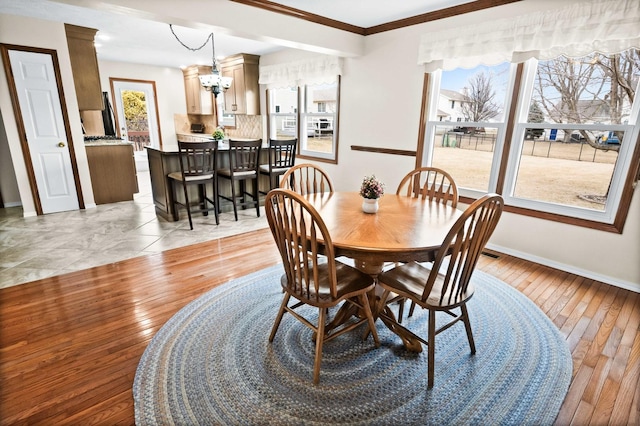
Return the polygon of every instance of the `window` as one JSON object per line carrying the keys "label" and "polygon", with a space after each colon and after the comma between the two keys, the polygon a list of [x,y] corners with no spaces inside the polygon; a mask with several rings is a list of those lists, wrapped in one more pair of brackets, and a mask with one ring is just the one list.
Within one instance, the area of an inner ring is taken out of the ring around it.
{"label": "window", "polygon": [[298,137],[299,156],[334,162],[337,157],[337,144],[339,84],[336,82],[327,84],[303,85],[297,87],[270,89],[268,93],[269,103],[269,128],[270,138]]}
{"label": "window", "polygon": [[608,223],[613,223],[629,166],[638,132],[638,105],[634,105],[634,90],[637,86],[640,73],[640,50],[632,49],[613,55],[592,54],[578,58],[561,57],[544,61],[529,60],[524,68],[523,95],[518,109],[504,191],[505,196],[511,205]]}
{"label": "window", "polygon": [[236,127],[236,121],[235,114],[231,113],[226,113],[224,108],[225,104],[224,99],[224,91],[221,91],[216,98],[216,102],[218,125],[224,127]]}
{"label": "window", "polygon": [[[504,139],[507,90],[512,65],[505,63],[494,67],[479,66],[472,69],[462,69],[438,73],[439,80],[438,101],[434,109],[440,114],[446,114],[446,120],[431,119],[428,123],[428,131],[432,139],[432,149],[427,157],[431,165],[447,170],[455,180],[461,192],[472,197],[485,192],[496,185],[501,147]],[[449,99],[456,98],[457,102]]]}
{"label": "window", "polygon": [[[437,71],[432,74],[432,93],[438,93],[430,99],[430,110],[446,113],[448,119],[432,116],[427,124],[424,163],[446,169],[455,178],[462,196],[476,198],[481,193],[498,191],[505,197],[507,204],[529,214],[543,213],[613,225],[620,205],[624,180],[628,174],[640,126],[637,120],[640,103],[634,97],[640,74],[640,50],[632,49],[615,55],[593,54],[579,58],[560,57],[544,61],[530,60],[521,66],[521,86],[514,87],[516,66],[506,63],[491,67],[480,66],[470,70]],[[513,129],[507,134],[507,116],[511,112],[514,118]],[[443,111],[454,102],[442,102],[460,94],[456,107]],[[515,105],[508,104],[514,91],[520,95]]]}
{"label": "window", "polygon": [[278,139],[297,138],[297,118],[298,90],[294,87],[288,87],[290,88],[272,89],[269,90],[269,111],[268,115],[269,121],[269,137],[273,139]]}

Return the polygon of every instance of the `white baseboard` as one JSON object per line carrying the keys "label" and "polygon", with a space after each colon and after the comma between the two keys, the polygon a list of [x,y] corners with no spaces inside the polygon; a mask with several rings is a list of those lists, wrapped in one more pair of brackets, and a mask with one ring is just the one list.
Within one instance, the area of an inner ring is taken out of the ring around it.
{"label": "white baseboard", "polygon": [[5,208],[14,207],[18,207],[22,206],[22,203],[19,201],[15,201],[17,202],[5,202],[4,205]]}
{"label": "white baseboard", "polygon": [[549,259],[536,256],[531,254],[492,244],[486,244],[488,249],[507,254],[516,257],[547,266],[570,273],[598,281],[635,292],[640,294],[640,284],[631,282],[600,274],[573,266],[554,261]]}

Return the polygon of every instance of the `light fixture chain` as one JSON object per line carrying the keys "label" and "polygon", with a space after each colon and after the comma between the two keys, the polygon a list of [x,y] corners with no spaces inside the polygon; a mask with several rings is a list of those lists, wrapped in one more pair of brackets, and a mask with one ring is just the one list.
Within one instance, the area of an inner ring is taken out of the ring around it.
{"label": "light fixture chain", "polygon": [[[169,24],[172,33],[178,42],[184,47],[191,51],[198,51],[205,47],[210,39],[212,41],[212,45],[214,45],[213,37],[213,33],[210,33],[206,40],[205,41],[202,45],[196,48],[192,48],[183,43],[176,34],[173,29],[172,24]],[[215,51],[214,49],[214,53],[215,55]]]}

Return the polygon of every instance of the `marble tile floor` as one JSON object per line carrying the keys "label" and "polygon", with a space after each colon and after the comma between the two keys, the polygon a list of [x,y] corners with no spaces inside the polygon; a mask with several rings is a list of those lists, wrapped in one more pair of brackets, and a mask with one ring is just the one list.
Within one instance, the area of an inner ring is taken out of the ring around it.
{"label": "marble tile floor", "polygon": [[194,215],[194,231],[190,230],[185,210],[181,210],[180,222],[169,222],[156,216],[152,198],[148,171],[138,171],[139,193],[134,195],[134,200],[97,206],[97,208],[24,218],[21,207],[0,208],[0,289],[48,277],[140,256],[148,255],[175,248],[268,227],[263,209],[260,218],[256,217],[255,209],[239,210],[239,221],[235,221],[232,212],[220,214],[220,224],[216,226],[213,214],[207,217],[198,214]]}

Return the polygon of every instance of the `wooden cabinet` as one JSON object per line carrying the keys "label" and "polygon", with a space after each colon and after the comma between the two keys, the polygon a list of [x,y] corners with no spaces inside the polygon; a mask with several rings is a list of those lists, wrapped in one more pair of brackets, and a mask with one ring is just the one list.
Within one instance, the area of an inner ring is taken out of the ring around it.
{"label": "wooden cabinet", "polygon": [[68,24],[65,24],[65,29],[78,105],[80,111],[91,110],[103,110],[104,107],[97,58],[94,44],[94,40],[97,30]]}
{"label": "wooden cabinet", "polygon": [[187,113],[190,114],[211,115],[215,112],[212,93],[201,86],[199,75],[202,74],[211,74],[212,66],[202,66],[194,65],[183,69],[187,107]]}
{"label": "wooden cabinet", "polygon": [[225,77],[231,77],[233,81],[230,88],[224,93],[225,108],[225,112],[235,114],[260,115],[260,104],[258,79],[259,75],[259,55],[239,54],[228,57],[221,61],[221,74]]}
{"label": "wooden cabinet", "polygon": [[104,143],[85,146],[93,190],[95,203],[102,204],[133,200],[133,194],[138,192],[136,169],[132,143]]}

